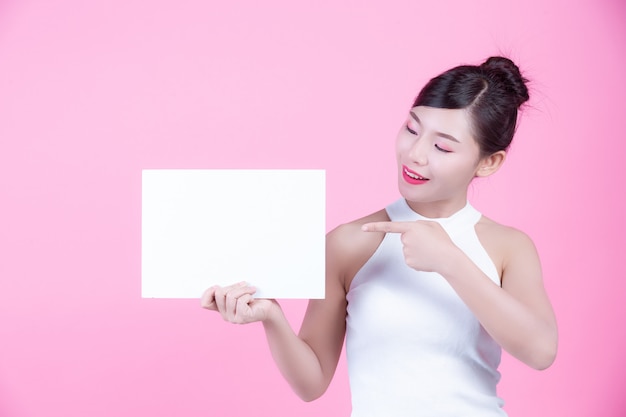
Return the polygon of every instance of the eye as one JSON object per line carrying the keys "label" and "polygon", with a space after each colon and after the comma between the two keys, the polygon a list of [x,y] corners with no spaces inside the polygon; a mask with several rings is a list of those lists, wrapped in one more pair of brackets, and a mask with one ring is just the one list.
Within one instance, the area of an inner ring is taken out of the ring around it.
{"label": "eye", "polygon": [[414,135],[417,135],[417,131],[411,128],[407,122],[406,129],[409,133],[410,133]]}
{"label": "eye", "polygon": [[436,144],[435,143],[435,148],[440,151],[446,153],[450,153],[453,151],[446,149],[445,149]]}

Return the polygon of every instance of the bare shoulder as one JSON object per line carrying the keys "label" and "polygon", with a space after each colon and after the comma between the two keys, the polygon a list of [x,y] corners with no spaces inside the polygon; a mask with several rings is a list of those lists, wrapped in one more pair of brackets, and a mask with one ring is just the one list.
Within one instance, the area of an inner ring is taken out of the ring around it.
{"label": "bare shoulder", "polygon": [[366,223],[373,222],[388,221],[389,217],[384,209],[376,212],[351,222],[340,225],[328,233],[326,242],[327,250],[327,263],[331,263],[333,267],[344,282],[344,286],[347,292],[353,277],[377,249],[384,237],[384,233],[367,233],[362,231],[361,227]]}
{"label": "bare shoulder", "polygon": [[478,237],[500,271],[502,289],[511,295],[516,299],[545,320],[553,330],[556,336],[556,320],[543,281],[543,274],[540,259],[535,245],[529,236],[523,232],[515,228],[502,225],[483,216],[476,226],[476,230]]}
{"label": "bare shoulder", "polygon": [[518,229],[498,223],[488,217],[482,216],[482,217],[476,226],[476,230],[480,238],[495,240],[497,243],[509,245],[533,245],[532,241],[528,235],[522,231]]}
{"label": "bare shoulder", "polygon": [[498,270],[502,278],[505,274],[507,267],[518,262],[521,259],[527,262],[538,262],[538,257],[535,246],[531,238],[525,233],[518,229],[498,223],[484,215],[476,225],[476,232],[481,242],[492,259]]}
{"label": "bare shoulder", "polygon": [[361,228],[364,224],[372,222],[389,221],[389,217],[384,209],[371,214],[348,223],[342,224],[329,232],[327,238],[329,242],[336,243],[342,247],[338,249],[351,250],[363,244],[367,245],[369,240],[377,240],[371,238],[377,234],[368,233],[364,233]]}

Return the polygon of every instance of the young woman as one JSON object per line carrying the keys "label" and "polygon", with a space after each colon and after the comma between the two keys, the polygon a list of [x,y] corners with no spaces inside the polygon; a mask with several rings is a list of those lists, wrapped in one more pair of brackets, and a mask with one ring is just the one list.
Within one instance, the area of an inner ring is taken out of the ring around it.
{"label": "young woman", "polygon": [[553,310],[544,289],[539,258],[531,240],[522,232],[499,224],[483,216],[467,202],[467,189],[474,177],[486,177],[497,171],[504,161],[516,128],[518,108],[529,99],[526,83],[517,66],[508,58],[492,57],[479,66],[458,66],[430,80],[418,95],[396,140],[399,191],[402,198],[380,211],[332,230],[326,237],[326,298],[310,301],[300,332],[295,335],[276,300],[253,299],[254,288],[242,283],[223,288],[211,287],[202,297],[202,307],[219,312],[225,320],[235,323],[262,321],[274,360],[294,391],[307,402],[323,395],[333,377],[345,336],[354,417],[373,416],[506,416],[496,392],[501,348],[536,370],[551,366],[557,351],[557,329]]}

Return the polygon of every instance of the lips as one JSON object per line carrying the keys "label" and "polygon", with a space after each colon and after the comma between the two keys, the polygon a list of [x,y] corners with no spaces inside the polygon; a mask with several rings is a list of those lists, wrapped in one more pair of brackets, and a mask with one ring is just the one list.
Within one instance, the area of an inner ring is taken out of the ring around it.
{"label": "lips", "polygon": [[403,164],[402,169],[402,174],[405,181],[410,184],[414,185],[418,185],[426,183],[429,179],[423,176],[416,172],[411,170]]}

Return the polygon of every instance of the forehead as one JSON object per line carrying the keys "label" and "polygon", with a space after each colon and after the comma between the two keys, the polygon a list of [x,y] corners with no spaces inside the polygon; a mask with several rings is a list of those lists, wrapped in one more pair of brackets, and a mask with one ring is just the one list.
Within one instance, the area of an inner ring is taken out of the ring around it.
{"label": "forehead", "polygon": [[411,112],[411,118],[416,119],[422,129],[455,137],[461,142],[470,141],[474,141],[469,116],[465,109],[445,109],[422,106],[412,107]]}

